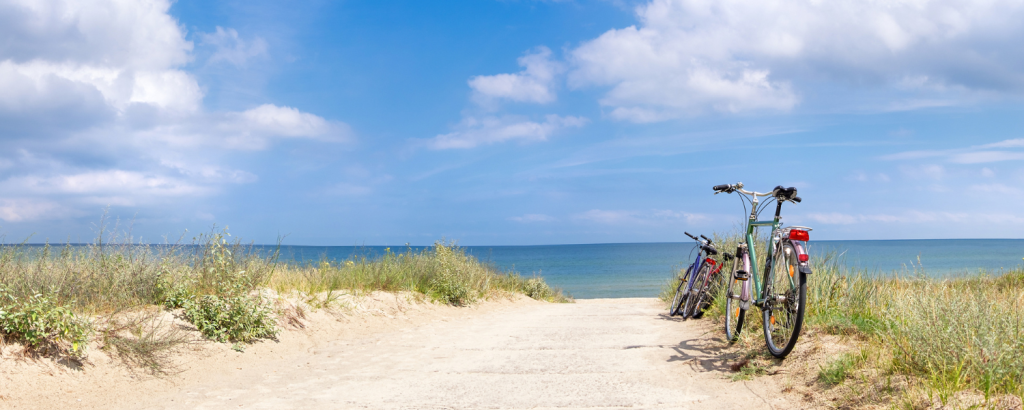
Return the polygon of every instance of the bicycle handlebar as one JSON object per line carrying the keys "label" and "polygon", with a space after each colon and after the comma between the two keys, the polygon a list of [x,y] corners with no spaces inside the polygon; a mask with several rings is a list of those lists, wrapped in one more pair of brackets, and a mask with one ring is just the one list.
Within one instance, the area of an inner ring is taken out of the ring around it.
{"label": "bicycle handlebar", "polygon": [[684,235],[685,234],[695,240],[697,240],[697,238],[689,233],[684,231]]}
{"label": "bicycle handlebar", "polygon": [[705,236],[701,234],[700,237],[706,240],[709,245],[712,243],[712,240],[711,240]]}
{"label": "bicycle handlebar", "polygon": [[[775,191],[770,192],[760,193],[743,189],[743,182],[739,182],[731,185],[727,184],[719,185],[712,187],[716,194],[722,192],[729,193],[736,192],[755,197],[763,197],[775,195]],[[802,202],[801,198],[795,196],[789,199],[797,203]],[[795,194],[795,189],[791,188]]]}

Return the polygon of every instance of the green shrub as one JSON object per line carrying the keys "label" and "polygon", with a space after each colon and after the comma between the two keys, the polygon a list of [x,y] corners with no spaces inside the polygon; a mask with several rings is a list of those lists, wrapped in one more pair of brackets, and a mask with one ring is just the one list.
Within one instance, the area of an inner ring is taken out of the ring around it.
{"label": "green shrub", "polygon": [[195,325],[200,332],[207,338],[220,342],[246,343],[261,338],[275,338],[278,332],[271,308],[266,304],[260,296],[241,295],[222,297],[214,295],[204,295],[185,302],[183,312],[188,321]]}
{"label": "green shrub", "polygon": [[430,295],[437,301],[454,306],[465,306],[476,300],[474,293],[464,281],[460,280],[456,273],[450,272],[443,272],[431,279],[430,286]]}
{"label": "green shrub", "polygon": [[52,354],[78,358],[85,357],[87,342],[92,330],[90,322],[73,313],[71,309],[54,301],[53,297],[39,294],[20,299],[4,288],[0,288],[0,329],[5,337],[20,341],[38,353],[46,355]]}
{"label": "green shrub", "polygon": [[544,279],[536,278],[526,280],[524,292],[528,297],[539,300],[545,300],[549,298],[553,295],[553,291],[548,284],[542,280]]}

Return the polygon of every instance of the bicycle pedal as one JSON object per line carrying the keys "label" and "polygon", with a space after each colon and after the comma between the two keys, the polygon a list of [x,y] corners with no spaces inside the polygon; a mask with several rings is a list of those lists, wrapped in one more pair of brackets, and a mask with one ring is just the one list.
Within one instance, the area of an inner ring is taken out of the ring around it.
{"label": "bicycle pedal", "polygon": [[740,270],[735,273],[734,278],[737,280],[745,281],[749,279],[749,275],[748,272]]}

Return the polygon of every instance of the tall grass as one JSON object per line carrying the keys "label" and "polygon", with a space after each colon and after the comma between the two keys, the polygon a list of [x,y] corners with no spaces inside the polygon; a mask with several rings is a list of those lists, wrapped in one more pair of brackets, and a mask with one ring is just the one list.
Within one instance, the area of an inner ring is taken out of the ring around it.
{"label": "tall grass", "polygon": [[[110,318],[149,306],[182,309],[182,316],[195,325],[207,338],[239,344],[261,338],[272,338],[277,334],[272,303],[260,289],[271,288],[282,294],[295,292],[323,302],[334,292],[415,291],[441,303],[463,306],[497,293],[521,293],[536,299],[560,302],[572,300],[538,278],[527,278],[477,261],[452,243],[437,242],[434,247],[418,252],[392,253],[389,249],[380,259],[325,260],[305,266],[280,262],[276,252],[265,252],[230,238],[226,231],[212,231],[194,238],[190,243],[153,246],[132,243],[129,236],[113,237],[101,233],[95,244],[55,246],[0,245],[0,338],[19,341],[39,353],[52,353],[77,358],[84,357],[85,342],[96,329],[121,356],[132,357],[152,368],[152,363],[138,358],[139,352],[149,352],[167,341],[152,336],[157,333],[138,330],[147,329],[145,324],[133,323],[135,338],[125,336]],[[134,342],[142,343],[149,339],[151,346],[130,345]]]}
{"label": "tall grass", "polygon": [[[996,273],[966,273],[961,277],[931,278],[921,269],[883,274],[848,267],[841,254],[830,252],[816,255],[811,241],[811,262],[813,274],[808,277],[808,296],[805,322],[808,328],[831,334],[859,338],[871,345],[883,360],[885,372],[914,376],[928,389],[938,394],[943,402],[955,392],[976,388],[987,397],[1003,394],[1024,396],[1024,292],[1024,267]],[[763,348],[760,312],[753,308],[748,313],[738,345],[752,349]],[[708,315],[721,319],[724,315],[724,299],[720,294]],[[718,244],[736,244],[740,234],[714,235]],[[764,267],[763,259],[757,263],[759,270]],[[830,383],[838,378],[826,376]],[[758,250],[763,253],[763,241]]]}
{"label": "tall grass", "polygon": [[978,389],[987,397],[997,394],[1024,395],[1024,314],[1020,308],[1024,303],[1024,269],[1019,268],[995,275],[981,273],[958,278],[896,277],[869,276],[864,272],[852,272],[833,261],[819,260],[814,279],[809,282],[808,323],[832,334],[860,336],[878,345],[892,358],[890,371],[920,377],[928,387],[944,396],[965,389]]}
{"label": "tall grass", "polygon": [[334,261],[322,260],[318,263],[302,265],[280,264],[276,273],[270,280],[269,286],[279,292],[298,291],[311,296],[339,290],[362,292],[380,290],[389,292],[410,291],[426,295],[440,302],[457,306],[466,305],[495,292],[520,293],[535,299],[556,302],[566,302],[572,300],[560,291],[549,287],[542,279],[524,277],[515,272],[502,272],[492,265],[482,263],[454,244],[438,241],[431,247],[417,252],[410,249],[398,254],[389,248],[378,258],[372,259],[361,257],[344,261]]}

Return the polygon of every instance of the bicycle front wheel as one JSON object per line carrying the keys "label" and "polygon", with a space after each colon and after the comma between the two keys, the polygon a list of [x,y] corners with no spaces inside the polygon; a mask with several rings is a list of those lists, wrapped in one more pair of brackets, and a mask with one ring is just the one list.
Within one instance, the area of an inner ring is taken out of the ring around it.
{"label": "bicycle front wheel", "polygon": [[735,342],[738,338],[743,325],[746,311],[740,307],[740,296],[742,288],[747,282],[736,279],[737,272],[743,269],[746,251],[743,247],[737,248],[736,257],[733,262],[733,268],[731,274],[722,277],[726,290],[724,297],[726,298],[725,302],[726,312],[725,327],[726,337],[729,342]]}
{"label": "bicycle front wheel", "polygon": [[686,285],[689,279],[690,273],[693,268],[692,264],[691,266],[687,268],[685,274],[681,277],[673,299],[669,307],[669,315],[674,316],[680,313],[680,309],[684,302]]}
{"label": "bicycle front wheel", "polygon": [[765,275],[765,300],[763,308],[763,325],[766,342],[769,352],[775,357],[784,358],[793,350],[801,330],[806,306],[806,275],[800,272],[796,254],[790,241],[783,241],[775,255],[772,267]]}

